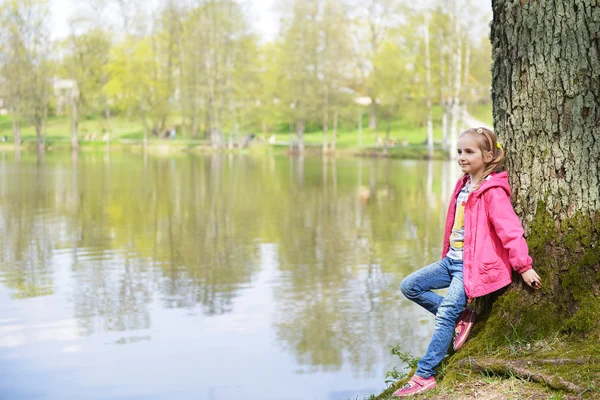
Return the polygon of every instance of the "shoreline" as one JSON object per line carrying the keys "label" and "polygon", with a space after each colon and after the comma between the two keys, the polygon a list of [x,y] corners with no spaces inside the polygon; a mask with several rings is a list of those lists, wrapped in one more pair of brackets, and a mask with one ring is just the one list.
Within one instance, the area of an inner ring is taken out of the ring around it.
{"label": "shoreline", "polygon": [[[81,141],[76,152],[120,152],[145,153],[160,155],[191,153],[214,154],[242,154],[266,152],[281,155],[299,156],[298,152],[290,149],[289,144],[285,143],[270,144],[266,143],[253,143],[245,148],[214,148],[204,140],[184,140],[168,141],[160,139],[148,140],[145,145],[143,140],[131,139],[118,139],[109,143],[101,141]],[[309,143],[305,145],[304,156],[347,157],[406,159],[423,160],[428,158],[428,151],[426,145],[414,145],[390,147],[386,156],[381,147],[368,146],[340,147],[324,153],[320,144]],[[37,142],[26,140],[18,147],[10,142],[0,143],[0,151],[27,152],[73,152],[70,140],[47,142],[42,150],[38,148]],[[432,160],[445,160],[449,158],[446,152],[436,146]]]}

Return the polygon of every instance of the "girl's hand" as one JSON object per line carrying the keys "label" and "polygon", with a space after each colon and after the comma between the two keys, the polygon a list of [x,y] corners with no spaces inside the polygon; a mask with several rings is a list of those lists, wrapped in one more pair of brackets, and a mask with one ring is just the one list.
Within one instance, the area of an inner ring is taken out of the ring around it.
{"label": "girl's hand", "polygon": [[540,289],[542,285],[541,280],[541,279],[537,273],[532,269],[528,270],[521,274],[521,275],[526,284],[531,287],[535,289]]}

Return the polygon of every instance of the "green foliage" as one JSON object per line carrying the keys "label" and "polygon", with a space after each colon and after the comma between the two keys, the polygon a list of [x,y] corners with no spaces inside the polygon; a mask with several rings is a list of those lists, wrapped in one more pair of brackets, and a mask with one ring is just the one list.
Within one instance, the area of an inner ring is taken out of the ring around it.
{"label": "green foliage", "polygon": [[61,48],[65,53],[56,75],[64,79],[72,79],[76,81],[79,93],[80,115],[91,114],[102,114],[106,105],[106,99],[102,89],[107,82],[107,64],[110,56],[111,40],[106,31],[96,28],[77,35],[70,35],[62,44]]}
{"label": "green foliage", "polygon": [[3,106],[10,110],[15,129],[15,141],[20,141],[20,126],[24,121],[34,125],[39,139],[42,132],[44,121],[48,106],[49,90],[49,82],[52,72],[51,63],[47,55],[51,51],[50,30],[46,16],[49,11],[49,2],[45,0],[5,0],[0,2],[0,83],[0,97],[3,101]]}
{"label": "green foliage", "polygon": [[[399,344],[391,348],[390,351],[392,355],[397,356],[408,369],[408,370],[412,370],[416,369],[418,362],[420,358],[415,357],[409,352],[403,352]],[[402,372],[397,370],[395,365],[392,370],[386,372],[385,378],[385,382],[388,387],[392,384],[400,380],[408,377],[408,372]]]}
{"label": "green foliage", "polygon": [[[442,74],[450,77],[448,50],[456,40],[448,8],[412,10],[397,0],[375,0],[370,8],[359,2],[287,0],[280,13],[280,31],[273,41],[261,42],[252,29],[252,21],[239,1],[231,0],[214,0],[198,3],[165,1],[151,18],[134,5],[120,4],[123,22],[96,20],[84,15],[73,18],[71,34],[51,48],[45,16],[48,12],[48,0],[1,0],[0,33],[1,72],[7,83],[0,94],[17,120],[35,126],[39,132],[49,116],[58,113],[83,121],[87,118],[102,120],[102,130],[112,131],[112,118],[119,116],[138,121],[141,126],[135,131],[162,134],[168,127],[177,127],[178,137],[199,138],[203,134],[219,146],[252,133],[288,133],[298,130],[318,133],[317,142],[335,139],[344,147],[344,139],[331,134],[335,124],[339,133],[355,130],[358,114],[370,115],[371,107],[356,104],[357,98],[369,98],[377,102],[371,108],[390,121],[390,135],[417,143],[425,140],[424,117],[424,60],[423,27],[426,14],[431,15],[431,64],[434,106],[443,90]],[[472,41],[471,73],[468,79],[471,94],[468,103],[489,98],[489,41],[484,38],[465,39]],[[51,77],[75,81],[79,92],[73,105],[52,90]],[[418,121],[420,138],[405,134],[395,121],[407,121],[412,114]],[[480,120],[489,121],[489,106],[473,108]],[[373,141],[386,127],[381,128],[372,135]],[[57,60],[49,55],[58,53],[62,56]]]}

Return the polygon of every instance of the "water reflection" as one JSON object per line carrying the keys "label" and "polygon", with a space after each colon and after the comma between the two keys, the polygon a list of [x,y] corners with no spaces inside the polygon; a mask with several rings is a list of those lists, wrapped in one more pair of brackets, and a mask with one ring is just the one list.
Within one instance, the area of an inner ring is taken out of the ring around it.
{"label": "water reflection", "polygon": [[[402,277],[428,262],[440,252],[441,234],[438,216],[446,200],[433,192],[434,164],[426,164],[428,181],[423,179],[423,163],[382,161],[372,160],[363,169],[363,160],[359,160],[357,178],[348,179],[348,172],[357,168],[348,168],[338,172],[336,162],[325,162],[321,165],[322,177],[305,183],[302,190],[296,190],[284,218],[280,221],[282,233],[279,243],[279,264],[284,278],[274,289],[279,308],[275,324],[279,339],[296,354],[297,363],[326,371],[340,369],[347,360],[356,372],[372,372],[384,356],[385,344],[401,342],[408,350],[420,347],[419,342],[429,334],[429,329],[423,329],[420,334],[405,334],[415,327],[406,323],[415,319],[416,309],[398,306],[405,300],[400,298],[397,288]],[[337,180],[344,182],[368,183],[367,193],[357,193],[357,186],[350,184],[337,186]],[[306,176],[316,176],[310,165],[303,171]]]}
{"label": "water reflection", "polygon": [[[87,351],[82,338],[98,336],[101,345],[143,346],[158,357],[155,361],[167,365],[174,361],[160,352],[165,345],[160,339],[165,323],[178,331],[178,344],[194,353],[199,339],[205,343],[204,351],[217,351],[224,364],[241,361],[239,351],[221,347],[221,336],[237,341],[257,335],[264,357],[293,376],[339,374],[353,393],[358,393],[351,378],[366,377],[368,385],[383,382],[383,371],[390,368],[388,347],[399,343],[406,349],[421,353],[433,326],[430,316],[401,297],[398,282],[410,272],[437,259],[441,250],[443,217],[454,173],[442,162],[234,156],[230,155],[159,157],[118,154],[107,156],[83,153],[77,158],[49,153],[40,158],[23,153],[19,160],[3,157],[0,166],[0,234],[4,239],[0,249],[0,280],[10,295],[8,311],[0,311],[0,336],[15,347],[31,346],[31,334],[47,332],[68,342],[61,352],[82,354],[88,364],[97,355]],[[24,324],[16,312],[26,305],[20,300],[41,298],[52,312],[46,324]],[[213,398],[233,398],[215,394],[218,370],[192,389],[212,393]],[[281,379],[281,390],[303,383],[292,378]],[[332,386],[322,393],[346,393],[344,387]],[[281,349],[293,360],[280,359]],[[211,370],[213,361],[206,361],[203,368]],[[182,328],[196,323],[197,330]]]}

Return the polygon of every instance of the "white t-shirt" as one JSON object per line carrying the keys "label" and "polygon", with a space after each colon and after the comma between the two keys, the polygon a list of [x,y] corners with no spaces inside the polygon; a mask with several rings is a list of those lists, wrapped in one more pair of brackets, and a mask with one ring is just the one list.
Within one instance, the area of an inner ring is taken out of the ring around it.
{"label": "white t-shirt", "polygon": [[450,248],[446,255],[446,256],[455,260],[463,260],[464,234],[464,211],[465,205],[470,193],[470,185],[468,181],[460,191],[457,198],[454,222],[450,239]]}

